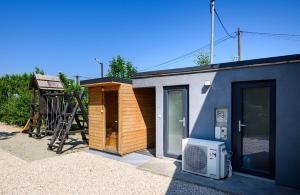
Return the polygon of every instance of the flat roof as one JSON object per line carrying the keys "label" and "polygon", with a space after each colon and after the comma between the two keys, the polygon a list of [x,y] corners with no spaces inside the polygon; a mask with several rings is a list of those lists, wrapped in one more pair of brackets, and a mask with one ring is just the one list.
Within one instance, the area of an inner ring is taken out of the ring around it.
{"label": "flat roof", "polygon": [[132,81],[127,79],[114,77],[106,77],[102,78],[98,78],[86,80],[80,81],[80,85],[86,87],[99,85],[114,84],[132,84]]}
{"label": "flat roof", "polygon": [[173,75],[190,74],[204,72],[209,72],[221,70],[235,69],[240,68],[245,68],[263,66],[267,66],[283,64],[294,63],[300,62],[300,54],[296,54],[292,55],[289,55],[273,57],[256,59],[240,61],[223,63],[209,65],[188,67],[183,68],[169,69],[154,71],[141,72],[136,74],[134,78],[134,79],[145,78],[153,77],[168,76]]}

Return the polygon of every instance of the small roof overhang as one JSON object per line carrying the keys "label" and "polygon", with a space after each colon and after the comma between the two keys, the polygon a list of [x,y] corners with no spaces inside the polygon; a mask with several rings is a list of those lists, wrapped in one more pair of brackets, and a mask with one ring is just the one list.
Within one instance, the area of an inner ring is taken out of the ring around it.
{"label": "small roof overhang", "polygon": [[124,84],[132,84],[132,81],[127,79],[120,78],[114,77],[106,77],[102,78],[97,78],[88,80],[84,80],[80,82],[80,85],[83,87],[88,87],[105,86],[114,86]]}
{"label": "small roof overhang", "polygon": [[64,86],[59,77],[58,76],[44,75],[40,74],[36,74],[34,73],[31,80],[29,87],[29,88],[33,88],[39,90],[62,91],[64,90]]}

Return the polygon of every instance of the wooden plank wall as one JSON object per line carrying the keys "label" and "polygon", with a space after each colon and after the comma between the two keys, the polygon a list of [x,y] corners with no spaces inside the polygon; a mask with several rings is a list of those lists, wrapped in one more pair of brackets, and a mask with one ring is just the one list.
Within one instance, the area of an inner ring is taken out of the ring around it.
{"label": "wooden plank wall", "polygon": [[94,149],[103,150],[104,148],[104,119],[104,112],[100,111],[105,109],[103,104],[101,87],[90,87],[88,89],[89,103],[88,107],[89,123],[89,147]]}
{"label": "wooden plank wall", "polygon": [[155,120],[155,93],[155,88],[143,88],[141,89],[134,89],[135,95],[138,103],[139,109],[139,111],[142,116],[147,129],[147,148],[155,147],[155,132],[156,127]]}
{"label": "wooden plank wall", "polygon": [[150,88],[146,89],[136,89],[134,90],[130,84],[122,84],[119,89],[119,128],[120,126],[119,135],[119,152],[121,155],[149,147],[153,147],[155,143],[155,90]]}

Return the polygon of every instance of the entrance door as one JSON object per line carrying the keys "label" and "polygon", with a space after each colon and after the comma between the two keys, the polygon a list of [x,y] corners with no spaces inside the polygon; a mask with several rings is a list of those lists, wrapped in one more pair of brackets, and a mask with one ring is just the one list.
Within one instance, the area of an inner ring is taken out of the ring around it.
{"label": "entrance door", "polygon": [[106,136],[105,141],[105,150],[109,152],[117,152],[118,150],[118,91],[106,91],[104,92],[105,106],[105,125],[106,133],[105,131]]}
{"label": "entrance door", "polygon": [[242,172],[263,177],[274,178],[275,146],[275,81],[263,81],[259,82],[251,82],[233,83],[233,103],[232,101],[233,108],[233,116],[232,127],[233,131],[232,135],[233,145],[233,167],[235,171]]}
{"label": "entrance door", "polygon": [[188,86],[177,86],[175,87],[165,87],[164,90],[164,155],[168,157],[177,158],[181,159],[182,149],[182,139],[188,137]]}

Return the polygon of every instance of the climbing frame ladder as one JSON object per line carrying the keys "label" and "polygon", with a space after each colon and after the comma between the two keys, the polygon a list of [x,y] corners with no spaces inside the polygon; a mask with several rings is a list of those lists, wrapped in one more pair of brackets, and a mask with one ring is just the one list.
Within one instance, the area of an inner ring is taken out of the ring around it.
{"label": "climbing frame ladder", "polygon": [[[53,151],[55,147],[57,149],[56,153],[60,154],[62,151],[64,145],[68,136],[70,133],[79,132],[81,133],[82,139],[83,141],[88,142],[87,138],[86,137],[88,126],[87,128],[88,122],[88,118],[82,102],[84,94],[82,91],[80,93],[76,92],[71,93],[69,97],[67,98],[67,102],[62,113],[59,117],[59,120],[55,129],[54,130],[52,137],[49,144],[48,145],[48,149]],[[76,131],[71,130],[72,125],[74,121],[74,118],[77,125],[80,129]],[[82,120],[79,119],[78,115],[82,115]],[[74,101],[76,102],[74,106]]]}

